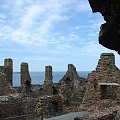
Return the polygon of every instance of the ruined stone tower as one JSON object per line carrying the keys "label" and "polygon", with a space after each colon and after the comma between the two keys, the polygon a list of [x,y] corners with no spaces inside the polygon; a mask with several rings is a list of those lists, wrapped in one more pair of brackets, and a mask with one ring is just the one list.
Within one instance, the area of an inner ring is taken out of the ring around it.
{"label": "ruined stone tower", "polygon": [[52,77],[53,79],[52,72],[52,66],[48,65],[50,66],[46,66],[45,69],[45,75],[44,88],[44,94],[47,95],[52,95],[53,93],[53,84]]}
{"label": "ruined stone tower", "polygon": [[77,72],[76,69],[76,67],[72,64],[68,64],[68,69],[66,73],[60,81],[59,84],[60,82],[59,93],[62,97],[63,95],[63,97],[67,103],[70,101],[79,101],[83,99],[83,94],[84,88],[85,78],[80,77]]}
{"label": "ruined stone tower", "polygon": [[72,64],[68,64],[68,72],[72,72],[76,74],[77,74],[76,67]]}
{"label": "ruined stone tower", "polygon": [[30,84],[31,82],[31,78],[29,72],[28,63],[23,62],[22,64],[21,62],[21,85],[24,86],[25,84],[29,82]]}
{"label": "ruined stone tower", "polygon": [[89,74],[86,85],[86,90],[84,98],[83,103],[87,103],[89,104],[94,103],[99,100],[106,99],[120,99],[120,86],[119,88],[120,84],[120,70],[116,67],[115,62],[115,57],[113,53],[102,53],[98,62],[98,64],[96,68],[97,69],[93,71]]}
{"label": "ruined stone tower", "polygon": [[12,87],[13,83],[12,84],[13,76],[13,62],[11,58],[8,58],[4,60],[4,65],[5,73],[7,76],[7,80],[8,82]]}

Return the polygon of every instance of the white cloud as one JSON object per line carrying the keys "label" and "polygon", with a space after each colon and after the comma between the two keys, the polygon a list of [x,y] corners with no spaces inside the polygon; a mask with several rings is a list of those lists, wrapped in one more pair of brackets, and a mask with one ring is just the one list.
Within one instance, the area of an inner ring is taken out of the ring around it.
{"label": "white cloud", "polygon": [[94,56],[100,55],[102,53],[107,53],[112,52],[117,53],[112,50],[110,50],[106,48],[101,45],[96,41],[92,41],[88,42],[86,45],[85,43],[83,47],[79,49],[81,52],[82,53]]}
{"label": "white cloud", "polygon": [[0,37],[4,36],[3,35],[3,33],[0,33]]}
{"label": "white cloud", "polygon": [[[61,2],[57,0],[50,0],[44,1],[34,0],[36,1],[30,0],[31,1],[17,0],[18,1],[13,0],[13,2],[8,2],[10,1],[5,0],[3,6],[7,5],[6,6],[6,7],[9,11],[9,15],[11,19],[12,17],[12,23],[14,24],[10,24],[9,19],[5,22],[7,23],[3,25],[0,25],[0,31],[2,35],[1,38],[3,42],[4,38],[6,40],[13,41],[17,43],[26,44],[31,45],[29,44],[36,45],[44,45],[44,44],[49,42],[48,33],[50,33],[56,22],[58,22],[62,20],[66,20],[69,18],[62,13],[63,11],[62,7],[66,4],[65,2]],[[1,18],[3,18],[3,15],[1,15]],[[5,14],[7,15],[6,12]],[[2,27],[3,26],[5,27]]]}
{"label": "white cloud", "polygon": [[36,21],[37,23],[36,18],[38,18],[38,16],[40,16],[44,11],[44,9],[39,5],[33,5],[29,7],[29,9],[28,7],[26,11],[23,12],[25,12],[21,18],[21,22],[20,20],[21,24],[21,27],[23,30],[26,29],[28,30],[29,29],[34,26],[33,25]]}
{"label": "white cloud", "polygon": [[[66,1],[52,0],[46,0],[48,1],[41,0],[43,1],[35,0],[36,1],[31,0],[27,1],[29,0],[23,1],[25,0],[12,0],[12,2],[5,0],[3,6],[7,5],[6,6],[7,10],[9,10],[9,15],[6,14],[8,19],[7,18],[6,24],[2,25],[0,25],[1,26],[0,31],[2,36],[1,40],[3,41],[5,40],[12,41],[19,44],[26,45],[32,45],[43,46],[47,44],[56,44],[61,43],[62,39],[64,42],[69,41],[73,41],[71,40],[76,39],[79,37],[75,34],[73,34],[67,35],[67,37],[63,35],[63,39],[62,36],[56,36],[59,38],[54,37],[54,35],[52,35],[52,39],[53,37],[52,41],[50,36],[49,38],[49,34],[53,34],[52,31],[58,22],[68,20],[70,19],[68,15],[67,14],[70,9],[73,10],[78,9],[78,4],[81,10],[81,11],[86,9],[85,8],[83,9],[84,4],[86,4],[86,2],[81,2],[77,0],[73,1],[65,0]],[[9,20],[9,16],[11,18],[12,22]],[[77,26],[75,29],[79,29]]]}
{"label": "white cloud", "polygon": [[48,62],[52,62],[50,61],[54,62],[57,61],[57,62],[62,60],[62,59],[54,57],[40,56],[36,56],[32,55],[34,56],[29,56],[15,57],[11,58],[15,60],[13,61],[17,61],[20,60],[22,62],[27,62],[32,61],[30,62],[34,61],[43,62],[41,61]]}
{"label": "white cloud", "polygon": [[77,7],[79,11],[87,11],[91,10],[90,6],[88,2],[88,0],[80,0]]}
{"label": "white cloud", "polygon": [[[12,18],[12,25],[10,20],[8,19],[4,25],[0,24],[0,35],[1,39],[0,39],[2,42],[6,41],[10,41],[26,46],[31,46],[29,45],[36,46],[46,46],[46,45],[55,47],[51,51],[56,53],[60,53],[66,50],[69,50],[76,46],[76,42],[79,42],[79,44],[84,46],[84,42],[85,40],[81,37],[81,33],[77,33],[74,31],[85,31],[81,28],[83,27],[87,29],[89,29],[89,31],[86,36],[92,37],[90,38],[97,36],[98,32],[98,29],[101,23],[102,22],[97,20],[99,19],[91,19],[89,22],[89,26],[86,27],[85,25],[76,26],[76,25],[72,27],[71,31],[64,33],[57,34],[53,33],[53,31],[57,33],[57,31],[53,29],[56,28],[56,25],[63,21],[69,20],[72,16],[67,13],[74,11],[81,11],[81,12],[89,10],[90,8],[87,0],[77,0],[73,1],[69,0],[62,1],[56,0],[46,0],[48,1],[40,0],[42,1],[36,0],[11,0],[14,2],[10,2],[7,0],[5,0],[5,4],[10,13],[9,14],[8,18]],[[81,51],[84,52],[85,50],[89,52],[92,50],[96,50],[97,48],[96,44],[92,45],[90,42],[86,44],[90,46],[85,46],[83,49],[81,45],[80,47],[82,48]],[[4,13],[4,14],[8,15],[5,13]]]}

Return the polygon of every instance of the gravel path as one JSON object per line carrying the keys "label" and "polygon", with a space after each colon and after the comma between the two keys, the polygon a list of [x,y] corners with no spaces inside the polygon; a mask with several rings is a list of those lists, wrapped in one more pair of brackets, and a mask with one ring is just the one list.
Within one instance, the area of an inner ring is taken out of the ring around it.
{"label": "gravel path", "polygon": [[88,114],[86,113],[88,112],[74,112],[70,113],[63,115],[55,117],[54,117],[47,119],[43,119],[46,120],[74,120],[75,117],[82,117]]}

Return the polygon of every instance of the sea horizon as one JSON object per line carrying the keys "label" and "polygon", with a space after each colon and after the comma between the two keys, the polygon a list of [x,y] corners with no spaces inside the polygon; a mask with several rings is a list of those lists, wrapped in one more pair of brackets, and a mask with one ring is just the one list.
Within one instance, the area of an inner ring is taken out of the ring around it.
{"label": "sea horizon", "polygon": [[[45,71],[30,71],[31,80],[31,84],[40,84],[40,85],[44,83],[45,77]],[[53,81],[54,83],[58,83],[66,73],[66,71],[53,71]],[[13,86],[20,86],[21,81],[20,80],[20,72],[18,71],[14,71],[13,74]],[[77,71],[78,75],[81,77],[87,78],[88,74],[92,71]]]}

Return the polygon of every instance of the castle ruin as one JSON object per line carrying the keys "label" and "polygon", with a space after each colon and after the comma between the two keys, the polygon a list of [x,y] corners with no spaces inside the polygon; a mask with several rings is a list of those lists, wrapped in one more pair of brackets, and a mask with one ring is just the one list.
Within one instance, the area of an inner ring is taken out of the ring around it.
{"label": "castle ruin", "polygon": [[[115,64],[115,57],[113,53],[102,53],[98,62],[98,64],[95,70],[90,73],[87,78],[84,78],[79,76],[75,67],[73,64],[68,64],[68,68],[65,74],[61,80],[57,83],[54,83],[53,80],[52,70],[52,66],[49,65],[45,67],[45,79],[43,85],[39,85],[31,84],[31,76],[30,76],[28,63],[23,62],[22,61],[20,70],[21,80],[21,86],[14,87],[12,83],[13,79],[13,63],[12,59],[9,58],[4,60],[4,66],[0,66],[0,119],[5,120],[3,119],[18,120],[33,120],[37,118],[39,120],[41,116],[45,117],[46,118],[60,115],[71,112],[75,112],[84,110],[89,111],[91,112],[92,117],[88,116],[88,118],[75,118],[76,120],[108,120],[104,118],[109,118],[110,120],[110,115],[115,118],[115,117],[119,115],[114,111],[119,111],[120,93],[120,71]],[[113,111],[98,117],[95,119],[95,116],[93,115],[91,111],[97,112],[92,108],[97,108],[97,110],[100,114],[99,108],[101,111],[102,107],[103,109],[106,107],[111,110],[113,105],[118,107],[116,107]],[[115,119],[118,120],[120,119]]]}
{"label": "castle ruin", "polygon": [[114,54],[110,53],[109,54],[107,53],[103,53],[103,55],[102,53],[98,62],[98,64],[96,68],[96,70],[92,71],[89,75],[87,80],[85,96],[84,95],[84,100],[83,102],[91,104],[91,102],[95,102],[102,99],[116,99],[116,100],[120,99],[120,93],[119,95],[120,86],[119,88],[120,82],[120,70],[116,67],[115,62],[115,58]]}

